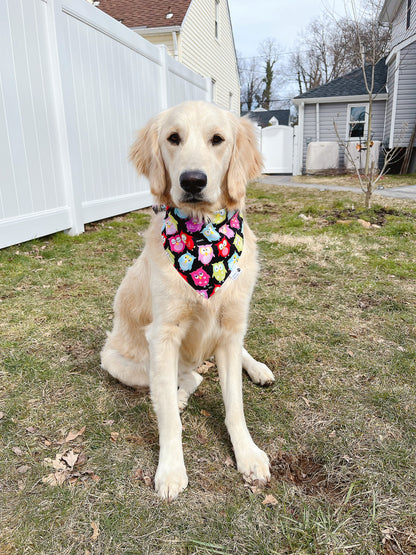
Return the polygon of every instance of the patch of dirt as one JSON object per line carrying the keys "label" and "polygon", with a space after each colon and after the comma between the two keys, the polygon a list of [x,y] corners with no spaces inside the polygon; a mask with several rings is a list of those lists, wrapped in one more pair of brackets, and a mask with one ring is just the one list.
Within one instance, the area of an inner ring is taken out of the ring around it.
{"label": "patch of dirt", "polygon": [[340,500],[344,493],[339,484],[331,483],[323,464],[316,460],[311,456],[307,454],[299,454],[295,455],[288,453],[279,453],[279,455],[271,461],[271,471],[273,476],[279,480],[296,485],[301,488],[304,493],[312,496],[323,495],[335,502]]}
{"label": "patch of dirt", "polygon": [[344,221],[348,220],[361,219],[368,221],[372,224],[380,226],[386,225],[387,216],[408,217],[406,218],[416,219],[416,215],[414,214],[390,208],[381,207],[379,208],[375,208],[369,211],[358,211],[352,208],[348,209],[347,208],[340,210],[337,209],[323,214],[322,217],[330,224],[334,224],[340,220]]}
{"label": "patch of dirt", "polygon": [[262,202],[254,201],[247,199],[246,204],[247,202],[248,210],[250,213],[273,214],[279,214],[279,208],[277,204],[273,203]]}
{"label": "patch of dirt", "polygon": [[382,555],[416,555],[416,538],[414,533],[410,531],[406,533],[393,528],[394,529],[387,529],[382,531],[384,537],[382,542],[383,546]]}

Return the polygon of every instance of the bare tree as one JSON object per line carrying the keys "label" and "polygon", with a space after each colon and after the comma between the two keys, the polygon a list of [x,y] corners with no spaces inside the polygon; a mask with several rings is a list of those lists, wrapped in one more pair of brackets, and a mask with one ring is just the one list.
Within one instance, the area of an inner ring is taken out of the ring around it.
{"label": "bare tree", "polygon": [[[335,19],[321,17],[312,21],[304,33],[297,51],[292,55],[291,62],[292,73],[296,78],[300,94],[306,91],[324,84],[356,68],[361,66],[361,59],[360,46],[364,47],[367,52],[371,52],[374,60],[378,60],[386,53],[390,32],[389,28],[381,27],[374,20],[374,15],[368,7],[363,12],[360,19],[346,17]],[[357,35],[360,35],[360,43],[357,42]],[[371,4],[375,3],[371,0]]]}
{"label": "bare tree", "polygon": [[[361,68],[366,91],[368,96],[367,129],[363,143],[357,146],[365,152],[365,165],[362,169],[360,162],[351,153],[350,142],[342,140],[334,121],[334,126],[339,144],[343,147],[345,155],[355,169],[361,188],[365,194],[365,207],[370,208],[372,195],[379,180],[388,170],[388,166],[396,159],[399,153],[398,149],[384,150],[384,161],[381,169],[378,168],[378,162],[372,154],[374,143],[372,138],[373,106],[374,100],[380,91],[376,89],[375,72],[377,64],[384,63],[383,58],[386,50],[380,49],[380,34],[378,21],[383,2],[379,0],[369,0],[360,6],[365,8],[359,13],[355,0],[349,0],[352,17],[347,26],[351,34],[350,39],[357,45],[359,52],[359,64]],[[360,15],[366,17],[365,27],[360,19]]]}
{"label": "bare tree", "polygon": [[260,43],[258,50],[258,56],[250,58],[244,58],[240,55],[237,56],[237,60],[239,72],[241,93],[240,105],[241,103],[241,109],[247,108],[250,112],[253,108],[261,107],[267,110],[271,109],[273,104],[278,97],[277,92],[277,88],[282,85],[284,81],[282,76],[283,72],[279,71],[278,65],[280,48],[274,39],[269,38]]}
{"label": "bare tree", "polygon": [[246,108],[249,112],[255,107],[256,99],[261,93],[262,76],[258,58],[254,57],[250,58],[244,58],[238,54],[237,59],[240,82],[240,102],[241,110]]}
{"label": "bare tree", "polygon": [[262,89],[260,94],[258,94],[257,99],[258,105],[269,111],[271,102],[274,96],[274,86],[276,79],[276,69],[275,67],[279,58],[279,48],[275,40],[271,38],[268,38],[261,43],[259,49],[260,54],[263,64],[264,76],[262,80]]}

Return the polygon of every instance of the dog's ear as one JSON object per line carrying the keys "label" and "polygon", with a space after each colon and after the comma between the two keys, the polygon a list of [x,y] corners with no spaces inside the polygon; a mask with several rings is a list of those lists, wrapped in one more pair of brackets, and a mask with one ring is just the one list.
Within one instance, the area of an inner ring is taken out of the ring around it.
{"label": "dog's ear", "polygon": [[161,203],[165,202],[167,185],[165,168],[159,145],[159,138],[160,120],[158,116],[148,122],[146,126],[138,132],[138,135],[130,150],[130,160],[135,166],[139,175],[144,175],[149,179],[151,192]]}
{"label": "dog's ear", "polygon": [[247,116],[237,120],[237,125],[236,138],[230,162],[228,174],[228,193],[235,202],[241,201],[245,194],[247,182],[256,178],[261,172],[263,164],[262,156],[257,147],[257,142],[253,125]]}

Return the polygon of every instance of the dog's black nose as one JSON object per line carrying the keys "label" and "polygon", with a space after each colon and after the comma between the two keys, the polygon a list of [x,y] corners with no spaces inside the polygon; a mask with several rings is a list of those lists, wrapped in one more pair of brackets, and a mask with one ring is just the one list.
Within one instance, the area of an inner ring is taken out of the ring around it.
{"label": "dog's black nose", "polygon": [[201,192],[205,188],[207,184],[207,177],[205,173],[201,171],[196,170],[194,171],[186,171],[181,174],[179,179],[181,188],[186,192],[192,194],[197,194]]}

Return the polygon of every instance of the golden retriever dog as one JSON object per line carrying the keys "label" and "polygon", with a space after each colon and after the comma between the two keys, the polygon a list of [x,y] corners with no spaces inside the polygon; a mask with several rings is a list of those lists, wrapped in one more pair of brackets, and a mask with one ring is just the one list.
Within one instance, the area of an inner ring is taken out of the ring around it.
{"label": "golden retriever dog", "polygon": [[262,162],[251,123],[211,104],[197,101],[185,103],[160,113],[141,130],[131,150],[131,159],[138,171],[149,179],[151,191],[158,206],[151,220],[142,254],[128,271],[117,292],[114,304],[114,325],[101,353],[102,367],[122,383],[132,387],[149,387],[158,423],[160,451],[155,480],[155,490],[162,499],[173,500],[187,486],[188,480],[183,457],[180,412],[203,379],[195,370],[205,360],[214,356],[218,370],[226,414],[225,422],[231,439],[238,469],[246,480],[266,483],[270,477],[268,456],[255,445],[246,426],[242,395],[242,368],[256,384],[269,384],[275,379],[267,366],[253,359],[243,346],[248,317],[249,305],[257,274],[256,240],[243,216],[246,182],[259,174]]}

